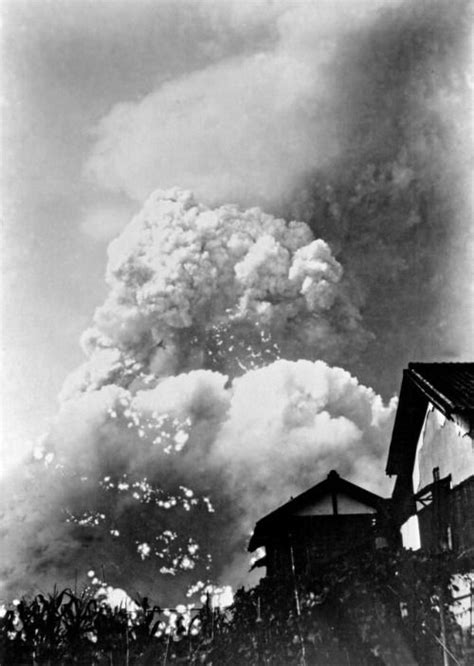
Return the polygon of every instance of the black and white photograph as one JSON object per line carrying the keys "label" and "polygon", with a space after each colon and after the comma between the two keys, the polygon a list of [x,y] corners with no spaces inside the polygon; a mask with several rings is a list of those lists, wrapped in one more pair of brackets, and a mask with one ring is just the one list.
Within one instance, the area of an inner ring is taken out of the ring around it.
{"label": "black and white photograph", "polygon": [[0,323],[0,666],[473,666],[474,646],[474,0],[4,0],[0,5],[1,182]]}

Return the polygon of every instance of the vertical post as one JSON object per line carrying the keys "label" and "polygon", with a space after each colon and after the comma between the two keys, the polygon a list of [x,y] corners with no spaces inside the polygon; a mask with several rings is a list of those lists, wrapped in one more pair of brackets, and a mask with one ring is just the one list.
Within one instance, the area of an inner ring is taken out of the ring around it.
{"label": "vertical post", "polygon": [[299,596],[297,586],[296,574],[294,558],[293,547],[291,541],[291,536],[290,539],[289,546],[290,554],[290,558],[292,575],[294,588],[294,593],[296,609],[297,614],[299,617],[301,613],[300,606]]}
{"label": "vertical post", "polygon": [[257,599],[257,615],[256,622],[258,623],[262,621],[261,614],[261,603],[260,596],[258,596]]}
{"label": "vertical post", "polygon": [[257,597],[257,607],[256,628],[255,632],[256,638],[257,648],[258,664],[264,664],[265,660],[262,654],[262,644],[261,646],[262,638],[262,632],[260,626],[262,622],[261,613],[261,605],[260,594]]}
{"label": "vertical post", "polygon": [[171,636],[171,632],[170,632],[167,639],[164,657],[163,666],[167,666],[167,661],[169,648]]}
{"label": "vertical post", "polygon": [[441,585],[438,589],[438,594],[440,609],[441,640],[441,644],[443,657],[443,666],[449,666],[448,648],[446,626],[444,610],[444,597]]}
{"label": "vertical post", "polygon": [[470,577],[470,630],[469,636],[470,640],[470,644],[471,644],[473,635],[473,611],[474,597],[474,593],[473,580],[471,575]]}
{"label": "vertical post", "polygon": [[210,599],[211,619],[211,635],[212,641],[214,638],[214,624],[215,620],[214,611],[214,603],[212,593],[210,593]]}
{"label": "vertical post", "polygon": [[434,547],[438,552],[443,550],[442,544],[444,539],[444,533],[442,522],[441,497],[440,476],[439,467],[435,467],[432,471],[433,476],[432,491],[432,504],[433,508],[432,513],[432,531],[434,539]]}
{"label": "vertical post", "polygon": [[126,657],[125,662],[126,666],[130,666],[130,656],[129,637],[129,627],[128,622],[127,620],[126,635]]}
{"label": "vertical post", "polygon": [[291,538],[291,534],[288,535],[289,541],[289,546],[291,567],[294,589],[294,593],[297,617],[296,621],[300,643],[301,649],[301,662],[302,666],[306,666],[305,647],[299,623],[299,618],[301,614],[301,610],[298,590],[297,586],[297,582],[293,549]]}
{"label": "vertical post", "polygon": [[[434,534],[435,532],[435,548],[437,552],[442,552],[445,548],[445,541],[446,537],[444,516],[446,507],[441,504],[446,500],[442,494],[439,466],[432,469],[433,476],[432,493],[433,512],[432,519],[435,525]],[[443,666],[449,666],[446,625],[444,609],[444,596],[442,587],[440,585],[437,590],[438,594],[440,614],[440,628],[441,638],[440,642],[442,650],[443,660]]]}

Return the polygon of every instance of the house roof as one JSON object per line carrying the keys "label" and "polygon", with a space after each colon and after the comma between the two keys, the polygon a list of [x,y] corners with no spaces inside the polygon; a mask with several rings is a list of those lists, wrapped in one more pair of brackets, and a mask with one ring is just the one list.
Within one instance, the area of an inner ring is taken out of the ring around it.
{"label": "house roof", "polygon": [[378,510],[387,500],[340,477],[336,471],[332,470],[328,475],[326,479],[286,503],[258,521],[248,547],[250,552],[265,544],[267,538],[271,533],[275,532],[275,528],[281,528],[287,524],[288,519],[296,513],[324,496],[340,493],[347,495],[368,506]]}
{"label": "house roof", "polygon": [[423,424],[427,406],[429,401],[449,419],[455,413],[472,419],[474,415],[474,363],[410,363],[408,369],[404,370],[397,411],[392,436],[386,470],[388,475],[397,474],[404,470],[412,471],[418,438]]}
{"label": "house roof", "polygon": [[474,412],[474,363],[409,363],[408,370],[413,380],[434,405],[441,407],[442,411],[451,413]]}

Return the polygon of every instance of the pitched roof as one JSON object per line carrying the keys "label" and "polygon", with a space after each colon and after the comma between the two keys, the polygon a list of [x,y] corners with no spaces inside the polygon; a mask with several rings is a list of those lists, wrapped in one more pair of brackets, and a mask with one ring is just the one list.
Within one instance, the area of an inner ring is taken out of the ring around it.
{"label": "pitched roof", "polygon": [[446,412],[458,412],[474,411],[474,363],[410,363],[408,368],[411,378],[435,405],[440,407]]}
{"label": "pitched roof", "polygon": [[387,500],[340,477],[336,471],[332,470],[328,475],[326,479],[286,503],[258,521],[248,547],[250,552],[264,544],[267,536],[274,531],[275,527],[281,528],[291,516],[320,498],[333,493],[343,493],[368,506],[379,509]]}
{"label": "pitched roof", "polygon": [[404,370],[397,411],[392,436],[386,470],[389,475],[398,474],[404,469],[411,469],[414,463],[417,440],[423,424],[427,406],[429,401],[448,418],[455,414],[463,415],[471,419],[474,415],[474,363],[410,363],[408,369]]}

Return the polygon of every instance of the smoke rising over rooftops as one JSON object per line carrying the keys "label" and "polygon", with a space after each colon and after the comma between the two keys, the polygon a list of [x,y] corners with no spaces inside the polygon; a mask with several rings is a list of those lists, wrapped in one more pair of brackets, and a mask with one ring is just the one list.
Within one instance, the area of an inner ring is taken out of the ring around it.
{"label": "smoke rising over rooftops", "polygon": [[204,369],[163,379],[154,387],[134,392],[111,384],[65,403],[41,448],[36,451],[36,460],[11,480],[2,497],[2,596],[14,595],[19,588],[27,592],[70,584],[77,577],[83,582],[88,570],[102,571],[107,582],[126,589],[130,593],[150,594],[162,603],[175,603],[200,582],[244,583],[249,560],[244,553],[254,521],[337,466],[342,474],[378,489],[374,481],[381,478],[382,457],[393,417],[394,405],[384,406],[381,399],[342,369],[327,366],[322,362],[278,360],[267,366],[250,371],[228,385],[227,376]]}
{"label": "smoke rising over rooftops", "polygon": [[199,581],[239,582],[246,568],[241,554],[254,520],[317,481],[332,468],[374,490],[384,490],[383,468],[395,403],[383,403],[399,385],[399,369],[410,359],[458,358],[469,351],[472,234],[468,194],[471,125],[468,116],[470,85],[466,56],[470,3],[433,1],[424,3],[375,2],[261,3],[199,6],[216,33],[211,46],[219,54],[224,37],[244,31],[256,37],[239,52],[161,85],[140,99],[117,105],[101,120],[86,170],[96,184],[148,202],[110,246],[107,279],[109,294],[81,340],[87,361],[65,381],[59,414],[32,461],[14,478],[2,498],[2,587],[16,594],[20,583],[32,589],[71,582],[76,571],[102,570],[108,583],[173,600]]}
{"label": "smoke rising over rooftops", "polygon": [[197,202],[189,191],[156,191],[109,249],[107,276],[110,294],[94,315],[94,327],[84,333],[83,346],[89,360],[65,382],[60,412],[26,468],[17,473],[3,499],[2,593],[26,584],[28,590],[69,583],[76,574],[103,570],[107,582],[129,590],[148,591],[171,604],[201,583],[243,582],[248,563],[243,555],[248,535],[259,514],[307,487],[332,467],[375,488],[384,483],[378,475],[394,409],[344,370],[310,358],[337,358],[356,353],[368,340],[344,287],[343,270],[324,241],[314,238],[306,223],[284,221],[256,209],[242,210],[234,205],[211,209]]}
{"label": "smoke rising over rooftops", "polygon": [[171,603],[202,582],[243,582],[248,564],[243,554],[250,529],[261,511],[300,491],[332,467],[377,488],[377,475],[394,408],[343,370],[311,357],[338,359],[354,353],[368,341],[344,287],[343,270],[324,241],[315,239],[306,223],[286,222],[256,208],[244,210],[228,205],[213,210],[197,202],[189,191],[156,191],[109,249],[107,276],[110,294],[94,315],[94,327],[84,333],[83,346],[89,360],[65,381],[60,412],[30,463],[11,480],[11,488],[4,493],[2,566],[3,594],[25,584],[28,590],[69,583],[75,575],[103,569],[107,582],[132,590],[148,591]]}

